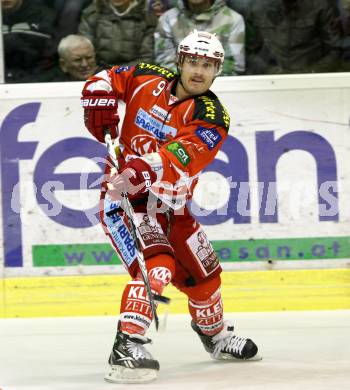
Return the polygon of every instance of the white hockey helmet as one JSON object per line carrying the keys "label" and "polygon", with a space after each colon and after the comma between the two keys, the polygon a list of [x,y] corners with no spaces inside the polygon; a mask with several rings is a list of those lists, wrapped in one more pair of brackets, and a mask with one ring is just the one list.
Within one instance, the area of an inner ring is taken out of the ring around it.
{"label": "white hockey helmet", "polygon": [[224,60],[225,52],[221,43],[215,34],[203,31],[198,31],[195,29],[184,38],[179,44],[177,50],[177,64],[180,65],[183,63],[183,59],[185,55],[191,55],[203,57],[212,58],[216,60],[218,65],[216,75],[217,76],[221,73]]}

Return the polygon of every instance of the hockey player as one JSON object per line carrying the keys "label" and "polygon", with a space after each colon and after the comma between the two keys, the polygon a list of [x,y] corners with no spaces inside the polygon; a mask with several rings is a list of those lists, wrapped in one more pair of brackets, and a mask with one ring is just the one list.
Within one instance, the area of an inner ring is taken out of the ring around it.
{"label": "hockey player", "polygon": [[[220,74],[224,60],[224,50],[216,35],[195,30],[182,40],[178,47],[177,54],[178,75],[160,66],[143,63],[130,67],[114,67],[89,78],[84,87],[82,101],[85,112],[85,126],[100,142],[104,142],[104,132],[107,127],[114,138],[119,137],[121,152],[119,159],[119,172],[106,166],[106,178],[101,195],[102,207],[101,218],[104,229],[133,279],[126,285],[122,298],[117,333],[109,360],[111,369],[104,378],[108,381],[122,383],[148,382],[156,378],[159,367],[158,361],[153,358],[144,345],[151,341],[145,335],[152,321],[152,313],[138,265],[127,219],[120,206],[120,193],[127,191],[135,213],[134,223],[140,233],[142,250],[146,263],[150,283],[153,293],[160,294],[170,282],[187,296],[192,328],[200,338],[206,350],[216,359],[256,359],[258,349],[253,341],[234,335],[232,325],[223,320],[223,309],[220,290],[220,277],[221,269],[217,256],[200,225],[189,212],[185,204],[190,199],[200,171],[212,161],[226,138],[229,127],[229,116],[215,94],[209,90],[216,76]],[[119,135],[118,131],[117,98],[126,103],[125,117]],[[172,212],[164,213],[164,207],[169,208],[171,196],[176,206]],[[150,206],[154,193],[158,194],[158,200]],[[116,208],[118,212],[111,215],[110,211]]]}

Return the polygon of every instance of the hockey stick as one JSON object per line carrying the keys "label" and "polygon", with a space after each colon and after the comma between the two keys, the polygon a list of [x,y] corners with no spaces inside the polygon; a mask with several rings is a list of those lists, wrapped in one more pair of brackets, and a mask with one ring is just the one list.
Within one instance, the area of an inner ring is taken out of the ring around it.
{"label": "hockey stick", "polygon": [[[156,310],[156,306],[155,302],[158,302],[168,304],[170,303],[170,298],[157,294],[152,293],[144,258],[142,252],[140,242],[140,234],[134,223],[135,219],[135,213],[131,204],[129,200],[126,192],[122,192],[122,201],[124,204],[124,210],[128,218],[130,226],[130,231],[135,244],[137,261],[139,266],[150,304],[151,310],[155,324],[156,330],[158,330],[159,326],[159,319]],[[110,132],[107,130],[105,130],[105,142],[109,156],[111,160],[114,167],[118,170],[119,166],[115,150],[115,146],[113,143]],[[107,213],[108,217],[110,215]]]}

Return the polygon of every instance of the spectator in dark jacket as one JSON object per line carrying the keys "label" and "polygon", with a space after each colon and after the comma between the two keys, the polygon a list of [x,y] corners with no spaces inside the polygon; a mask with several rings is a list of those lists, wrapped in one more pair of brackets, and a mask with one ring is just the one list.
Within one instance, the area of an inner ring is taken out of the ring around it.
{"label": "spectator in dark jacket", "polygon": [[97,62],[107,66],[118,65],[134,65],[141,61],[152,62],[153,56],[153,35],[156,24],[156,19],[147,12],[145,0],[94,0],[92,4],[83,11],[78,33],[86,36],[93,42],[96,52]]}
{"label": "spectator in dark jacket", "polygon": [[56,42],[59,42],[62,38],[67,36],[71,34],[75,34],[77,33],[83,9],[90,5],[91,0],[56,0],[52,1],[51,0],[52,6],[57,12],[56,29],[55,33]]}
{"label": "spectator in dark jacket", "polygon": [[337,7],[334,1],[328,0],[260,0],[251,3],[246,22],[251,27],[253,35],[251,42],[247,43],[247,74],[300,73],[337,71],[341,63],[341,52],[342,28]]}
{"label": "spectator in dark jacket", "polygon": [[249,8],[250,8],[252,2],[254,2],[254,0],[226,0],[226,3],[228,7],[229,7],[240,14],[245,18]]}
{"label": "spectator in dark jacket", "polygon": [[337,0],[338,8],[340,12],[344,33],[344,38],[342,46],[343,52],[343,71],[350,71],[350,0]]}
{"label": "spectator in dark jacket", "polygon": [[51,9],[46,7],[41,0],[1,0],[2,10],[2,28],[4,43],[5,71],[5,82],[35,82],[37,77],[43,69],[50,66],[50,60],[48,56],[49,49],[53,42],[52,38],[56,13]]}

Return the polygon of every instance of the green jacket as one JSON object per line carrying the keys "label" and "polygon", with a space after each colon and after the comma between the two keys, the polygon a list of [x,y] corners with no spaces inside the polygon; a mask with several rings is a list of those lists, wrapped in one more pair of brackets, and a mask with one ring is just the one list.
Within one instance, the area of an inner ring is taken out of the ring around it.
{"label": "green jacket", "polygon": [[141,61],[148,62],[153,62],[153,35],[156,23],[146,12],[145,0],[135,0],[135,6],[127,13],[122,15],[118,15],[113,7],[109,4],[108,0],[95,0],[82,12],[81,22],[79,26],[79,33],[89,38],[95,46],[97,62],[108,66],[117,65],[134,65]]}
{"label": "green jacket", "polygon": [[192,13],[186,6],[184,0],[178,0],[177,6],[165,12],[159,19],[157,29],[155,33],[155,56],[156,62],[171,69],[176,70],[176,50],[179,43],[184,37],[194,29],[205,31],[212,33],[216,33],[224,48],[225,52],[225,58],[222,75],[234,75],[244,73],[245,69],[245,25],[243,17],[239,14],[226,6],[225,0],[215,0],[211,7],[206,11],[199,14]]}

